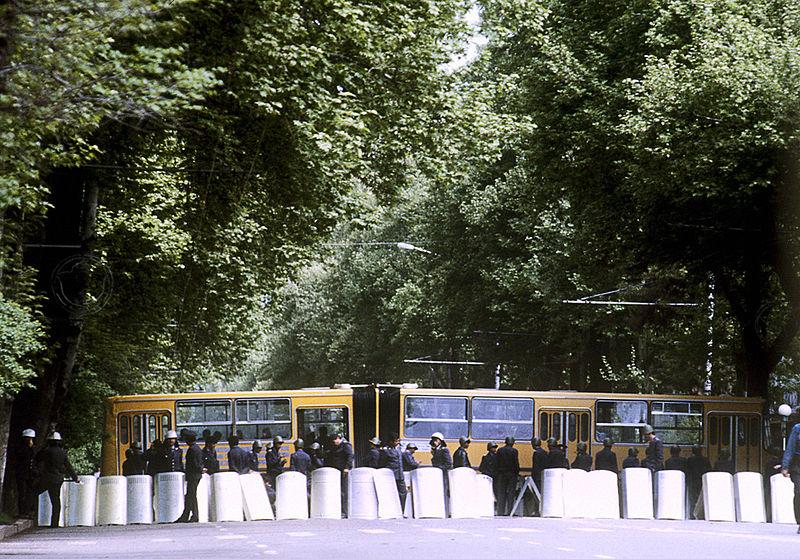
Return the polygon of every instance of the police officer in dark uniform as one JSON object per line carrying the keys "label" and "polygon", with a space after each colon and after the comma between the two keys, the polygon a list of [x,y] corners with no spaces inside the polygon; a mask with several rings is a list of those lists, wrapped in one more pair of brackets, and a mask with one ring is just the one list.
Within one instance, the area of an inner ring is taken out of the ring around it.
{"label": "police officer in dark uniform", "polygon": [[667,459],[665,463],[665,470],[676,470],[686,473],[687,459],[681,456],[680,457],[681,449],[677,444],[670,447],[670,458]]}
{"label": "police officer in dark uniform", "polygon": [[206,471],[210,476],[220,471],[220,464],[217,456],[216,445],[222,436],[220,432],[215,433],[204,436],[204,447],[202,448],[203,466]]}
{"label": "police officer in dark uniform", "polygon": [[448,448],[444,440],[444,435],[439,432],[433,432],[430,443],[432,454],[432,465],[442,470],[444,475],[445,484],[447,484],[448,476],[447,472],[453,468],[453,462]]}
{"label": "police officer in dark uniform", "polygon": [[169,472],[179,472],[184,471],[183,460],[183,451],[177,445],[178,434],[173,430],[169,430],[166,435],[162,446],[160,459],[161,469],[158,473]]}
{"label": "police officer in dark uniform", "polygon": [[588,454],[587,450],[588,448],[586,442],[579,442],[577,446],[577,454],[575,459],[571,465],[571,468],[583,470],[587,472],[591,471],[592,459]]}
{"label": "police officer in dark uniform", "polygon": [[714,467],[714,471],[719,472],[726,472],[731,474],[735,474],[735,466],[733,461],[731,458],[731,452],[727,449],[720,450],[718,459]]}
{"label": "police officer in dark uniform", "polygon": [[496,457],[498,446],[496,442],[489,442],[487,445],[487,453],[482,458],[478,469],[480,473],[489,476],[494,480],[497,474],[497,455]]}
{"label": "police officer in dark uniform", "polygon": [[547,442],[548,447],[547,464],[545,469],[563,468],[568,469],[570,468],[569,462],[563,449],[558,443],[557,439],[553,437],[550,437]]}
{"label": "police officer in dark uniform", "polygon": [[185,477],[187,485],[184,510],[181,515],[175,522],[182,523],[199,521],[199,511],[197,499],[197,490],[203,474],[205,470],[202,450],[196,442],[196,435],[194,431],[188,430],[183,433],[183,439],[189,446],[186,453],[185,470]]}
{"label": "police officer in dark uniform", "polygon": [[324,462],[322,454],[322,448],[319,442],[315,442],[310,445],[310,452],[306,454],[308,454],[310,458],[311,462],[310,470],[313,471],[320,468],[324,467]]}
{"label": "police officer in dark uniform", "polygon": [[471,442],[469,438],[463,437],[459,437],[459,447],[453,454],[453,468],[466,467],[471,467],[471,466],[468,454],[468,449]]}
{"label": "police officer in dark uniform", "polygon": [[533,448],[532,463],[532,476],[535,483],[540,491],[542,490],[542,478],[543,472],[547,465],[547,453],[541,446],[542,442],[539,437],[532,437],[531,442]]}
{"label": "police officer in dark uniform", "polygon": [[613,445],[613,441],[606,437],[603,441],[604,448],[595,456],[595,470],[601,470],[610,471],[616,474],[619,472],[617,457],[612,450]]}
{"label": "police officer in dark uniform", "polygon": [[378,468],[381,458],[381,454],[380,450],[381,442],[378,437],[374,437],[369,440],[370,447],[369,449],[363,465],[365,467]]}
{"label": "police officer in dark uniform", "polygon": [[163,464],[163,442],[159,439],[155,439],[144,454],[145,464],[146,464],[145,471],[146,474],[154,477],[159,473],[165,471]]}
{"label": "police officer in dark uniform", "polygon": [[58,432],[54,432],[48,438],[47,446],[37,453],[35,460],[40,472],[39,484],[42,489],[47,491],[50,498],[52,511],[50,528],[57,528],[59,523],[61,506],[60,493],[65,476],[69,476],[73,481],[80,483],[79,479],[69,461],[66,452],[61,446],[61,436]]}
{"label": "police officer in dark uniform", "polygon": [[267,478],[272,487],[276,489],[276,479],[283,471],[286,459],[281,456],[280,452],[284,441],[281,436],[274,436],[272,442],[272,447],[267,452],[265,457]]}
{"label": "police officer in dark uniform", "polygon": [[497,476],[498,484],[497,507],[497,515],[506,516],[510,514],[510,510],[513,505],[520,468],[517,449],[513,448],[516,440],[512,437],[506,437],[504,446],[497,451]]}
{"label": "police officer in dark uniform", "polygon": [[648,468],[654,473],[663,470],[664,466],[664,461],[663,442],[656,436],[654,429],[650,424],[644,425],[644,434],[648,441],[648,445],[645,458],[642,462],[642,466]]}
{"label": "police officer in dark uniform", "polygon": [[406,448],[403,452],[402,456],[403,462],[403,470],[404,472],[416,470],[419,466],[419,462],[415,461],[414,455],[415,451],[419,448],[413,442],[407,444]]}
{"label": "police officer in dark uniform", "polygon": [[783,454],[781,465],[781,472],[784,477],[790,477],[794,485],[794,510],[796,521],[798,524],[798,534],[800,534],[800,424],[795,424],[786,440],[786,448]]}
{"label": "police officer in dark uniform", "polygon": [[144,455],[141,449],[141,445],[138,441],[134,441],[126,452],[126,459],[123,463],[122,472],[124,476],[141,475],[145,473],[145,465]]}
{"label": "police officer in dark uniform", "polygon": [[304,440],[298,438],[294,444],[296,451],[290,455],[289,468],[290,471],[298,472],[308,476],[311,470],[312,472],[312,458],[304,451]]}
{"label": "police officer in dark uniform", "polygon": [[388,468],[393,472],[401,505],[401,510],[405,510],[405,505],[407,494],[407,489],[403,473],[403,451],[401,451],[399,437],[397,433],[391,433],[387,444],[382,453],[381,462],[382,467]]}
{"label": "police officer in dark uniform", "polygon": [[250,457],[248,452],[239,446],[239,438],[236,434],[229,437],[229,443],[230,449],[228,453],[228,466],[229,470],[241,474],[248,474],[250,471]]}
{"label": "police officer in dark uniform", "polygon": [[34,505],[36,473],[34,441],[36,435],[34,429],[26,429],[22,431],[21,444],[18,451],[15,471],[17,487],[18,507],[18,514],[24,518],[32,518],[35,506]]}
{"label": "police officer in dark uniform", "polygon": [[254,440],[251,451],[249,454],[249,467],[251,471],[255,472],[259,472],[259,457],[263,446],[260,440]]}
{"label": "police officer in dark uniform", "polygon": [[331,467],[338,469],[342,475],[342,481],[341,485],[342,493],[342,510],[347,511],[347,501],[348,497],[347,490],[347,475],[354,466],[354,452],[351,444],[345,440],[340,433],[336,433],[332,437],[330,442],[331,446],[325,459],[325,465]]}
{"label": "police officer in dark uniform", "polygon": [[640,467],[640,462],[638,458],[638,450],[634,447],[630,447],[628,450],[628,456],[623,461],[622,468]]}

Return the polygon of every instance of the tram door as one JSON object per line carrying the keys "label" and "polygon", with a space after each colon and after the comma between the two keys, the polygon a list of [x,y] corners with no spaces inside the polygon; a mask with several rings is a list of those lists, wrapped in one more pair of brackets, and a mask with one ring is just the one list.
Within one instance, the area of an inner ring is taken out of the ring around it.
{"label": "tram door", "polygon": [[577,454],[577,446],[579,442],[587,443],[587,451],[591,456],[591,438],[590,434],[591,420],[591,412],[587,409],[541,409],[539,416],[539,435],[545,447],[547,438],[554,437],[562,444],[566,446],[566,455],[571,464]]}
{"label": "tram door", "polygon": [[736,471],[760,472],[761,433],[759,416],[755,414],[738,414],[710,413],[708,417],[708,457],[713,467],[719,459],[721,453],[727,451],[733,460]]}
{"label": "tram door", "polygon": [[117,421],[118,463],[118,470],[121,474],[121,466],[125,458],[125,453],[135,440],[140,443],[142,450],[146,450],[155,439],[163,440],[164,436],[169,429],[171,416],[169,411],[132,412],[119,413]]}

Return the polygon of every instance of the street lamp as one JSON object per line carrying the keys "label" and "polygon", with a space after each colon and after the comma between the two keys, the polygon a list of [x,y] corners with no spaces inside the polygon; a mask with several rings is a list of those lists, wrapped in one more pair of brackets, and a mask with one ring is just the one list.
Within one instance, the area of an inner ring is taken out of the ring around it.
{"label": "street lamp", "polygon": [[786,448],[787,431],[788,417],[792,414],[792,409],[789,405],[784,403],[779,406],[777,411],[782,418],[783,449],[784,451]]}

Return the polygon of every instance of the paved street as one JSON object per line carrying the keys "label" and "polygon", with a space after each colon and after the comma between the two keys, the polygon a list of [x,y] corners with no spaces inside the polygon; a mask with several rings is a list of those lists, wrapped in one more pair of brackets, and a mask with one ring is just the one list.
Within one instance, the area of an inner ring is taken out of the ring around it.
{"label": "paved street", "polygon": [[[664,559],[719,559],[781,557],[794,557],[800,545],[800,535],[795,535],[796,527],[789,525],[623,520],[570,520],[527,518],[499,518],[492,520],[413,520],[391,521],[322,520],[85,528],[37,529],[0,542],[0,556],[30,557],[131,558],[191,557],[195,558],[280,556],[306,559],[310,557],[365,559],[376,557],[383,559],[431,557],[442,559],[458,555],[459,559],[498,557],[506,554],[516,556],[546,556],[550,559],[621,559],[625,558]],[[181,551],[188,548],[192,550],[190,555]]]}

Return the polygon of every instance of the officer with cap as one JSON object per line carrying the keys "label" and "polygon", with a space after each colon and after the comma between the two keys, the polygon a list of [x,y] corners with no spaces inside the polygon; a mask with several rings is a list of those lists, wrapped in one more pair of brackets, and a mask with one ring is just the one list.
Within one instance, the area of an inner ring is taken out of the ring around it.
{"label": "officer with cap", "polygon": [[178,436],[175,430],[169,430],[166,435],[162,447],[162,457],[161,461],[163,466],[163,472],[177,472],[184,471],[183,462],[183,452],[179,447],[177,443]]}
{"label": "officer with cap", "polygon": [[16,475],[18,506],[18,513],[21,517],[28,518],[32,517],[35,506],[34,502],[35,492],[34,486],[36,478],[34,440],[36,435],[34,429],[26,429],[22,431],[21,442],[17,456],[16,467],[15,471]]}
{"label": "officer with cap", "polygon": [[263,446],[260,440],[254,440],[251,451],[249,454],[249,469],[254,472],[258,472],[260,468],[259,467],[259,456]]}
{"label": "officer with cap", "polygon": [[222,437],[221,433],[218,431],[213,434],[209,433],[204,436],[204,445],[202,449],[203,463],[203,467],[210,476],[220,471],[220,464],[217,456],[216,445]]}
{"label": "officer with cap", "polygon": [[432,466],[439,468],[443,471],[445,480],[448,479],[447,471],[453,469],[453,462],[448,448],[444,440],[444,435],[439,432],[434,432],[431,436],[430,444],[432,453]]}
{"label": "officer with cap", "polygon": [[624,469],[634,467],[640,467],[640,462],[638,458],[638,449],[634,447],[629,447],[627,457],[623,461],[622,468]]}
{"label": "officer with cap", "polygon": [[591,471],[592,459],[588,454],[588,448],[586,442],[579,442],[577,446],[577,455],[570,468],[583,470],[587,472]]}
{"label": "officer with cap", "polygon": [[419,449],[416,444],[412,442],[407,444],[402,456],[403,460],[403,472],[416,470],[419,466],[419,462],[415,461],[414,455],[415,451]]}
{"label": "officer with cap", "polygon": [[496,457],[498,446],[496,442],[489,442],[487,445],[487,453],[482,458],[478,469],[481,474],[491,477],[494,483],[497,476],[497,455]]}
{"label": "officer with cap", "polygon": [[308,456],[309,455],[311,461],[310,472],[320,468],[324,467],[323,450],[319,442],[315,442],[310,445]]}
{"label": "officer with cap", "polygon": [[542,447],[542,440],[538,437],[533,437],[531,440],[533,450],[532,459],[532,476],[535,483],[541,492],[542,488],[542,478],[543,472],[547,465],[547,452]]}
{"label": "officer with cap", "polygon": [[266,453],[266,468],[267,478],[273,488],[276,488],[276,479],[283,471],[286,459],[282,458],[280,452],[284,441],[281,436],[275,436],[272,441],[273,445]]}
{"label": "officer with cap", "polygon": [[197,489],[203,474],[205,470],[202,450],[196,442],[196,432],[188,430],[183,433],[183,439],[189,446],[186,453],[185,476],[187,487],[185,497],[185,504],[184,509],[181,515],[175,522],[182,523],[199,521],[199,511],[197,499]]}
{"label": "officer with cap", "polygon": [[365,467],[378,468],[380,464],[381,456],[380,448],[381,442],[378,437],[374,437],[368,441],[370,446],[366,457],[363,466]]}
{"label": "officer with cap", "polygon": [[643,427],[645,436],[648,441],[648,445],[645,458],[642,462],[642,466],[649,468],[653,473],[664,469],[664,459],[663,442],[656,436],[654,429],[651,425],[647,424]]}
{"label": "officer with cap", "polygon": [[547,441],[548,449],[547,464],[545,469],[563,468],[568,469],[570,468],[569,462],[563,449],[556,438],[550,437]]}
{"label": "officer with cap", "polygon": [[497,478],[498,482],[497,509],[497,514],[501,516],[506,516],[510,514],[510,510],[513,505],[520,468],[518,454],[518,450],[514,448],[515,441],[514,437],[505,437],[505,445],[497,451]]}
{"label": "officer with cap", "polygon": [[241,475],[248,474],[250,471],[250,453],[239,446],[239,437],[236,435],[231,435],[228,440],[230,449],[228,453],[228,464],[229,470],[240,474]]}
{"label": "officer with cap", "polygon": [[464,467],[471,467],[471,466],[468,454],[468,449],[471,442],[469,438],[463,437],[459,437],[459,447],[453,454],[453,468]]}
{"label": "officer with cap", "polygon": [[605,438],[603,441],[603,448],[595,457],[595,470],[601,470],[610,471],[616,474],[619,472],[618,464],[618,460],[612,449],[614,442],[609,438]]}
{"label": "officer with cap", "polygon": [[57,528],[59,523],[61,502],[60,493],[65,476],[69,476],[73,481],[80,483],[79,479],[69,461],[66,452],[61,446],[61,435],[57,431],[48,436],[47,445],[36,456],[36,462],[40,472],[40,486],[49,493],[51,504],[51,528]]}
{"label": "officer with cap", "polygon": [[343,511],[347,510],[348,497],[347,490],[347,481],[346,477],[348,473],[354,466],[354,454],[352,446],[349,442],[344,439],[341,433],[335,433],[331,438],[331,446],[325,458],[325,466],[332,467],[338,469],[341,473],[341,484],[342,506]]}
{"label": "officer with cap", "polygon": [[299,438],[294,442],[295,452],[290,455],[289,468],[290,471],[298,472],[308,476],[311,470],[312,472],[312,459],[304,450],[304,440]]}

